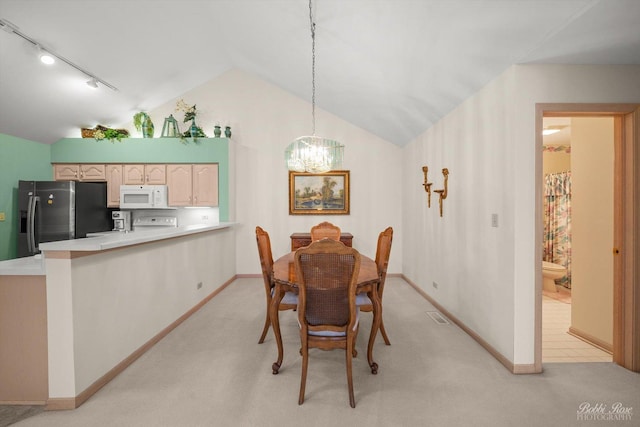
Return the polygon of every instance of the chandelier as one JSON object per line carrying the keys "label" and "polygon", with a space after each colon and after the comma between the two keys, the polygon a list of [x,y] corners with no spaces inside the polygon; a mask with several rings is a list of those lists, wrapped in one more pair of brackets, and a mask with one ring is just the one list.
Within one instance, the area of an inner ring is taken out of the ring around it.
{"label": "chandelier", "polygon": [[321,137],[315,135],[315,23],[313,19],[312,4],[312,0],[309,0],[309,13],[312,43],[312,135],[298,137],[290,144],[285,151],[285,160],[290,171],[302,172],[321,173],[342,168],[342,163],[344,146],[337,141]]}

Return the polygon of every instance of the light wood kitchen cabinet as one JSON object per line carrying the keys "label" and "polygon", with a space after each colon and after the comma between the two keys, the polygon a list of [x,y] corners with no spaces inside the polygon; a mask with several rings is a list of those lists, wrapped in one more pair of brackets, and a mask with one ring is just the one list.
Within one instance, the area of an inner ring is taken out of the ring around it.
{"label": "light wood kitchen cabinet", "polygon": [[218,206],[218,164],[169,164],[167,167],[168,203],[171,206]]}
{"label": "light wood kitchen cabinet", "polygon": [[127,185],[162,185],[166,184],[166,164],[126,164],[124,167],[123,183]]}
{"label": "light wood kitchen cabinet", "polygon": [[119,207],[120,203],[120,187],[123,183],[123,165],[119,164],[107,164],[106,167],[107,191],[107,207]]}
{"label": "light wood kitchen cabinet", "polygon": [[104,164],[54,164],[54,179],[57,181],[106,181],[106,169]]}

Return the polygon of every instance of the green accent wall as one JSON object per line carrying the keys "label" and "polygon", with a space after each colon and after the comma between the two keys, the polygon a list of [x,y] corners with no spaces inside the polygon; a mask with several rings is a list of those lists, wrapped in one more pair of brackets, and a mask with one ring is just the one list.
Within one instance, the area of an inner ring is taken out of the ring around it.
{"label": "green accent wall", "polygon": [[105,140],[97,141],[92,138],[66,138],[58,141],[51,146],[51,163],[198,163],[219,163],[219,213],[220,221],[229,221],[229,140],[225,138],[198,138],[195,142],[190,139],[182,140],[178,138],[126,138],[119,142]]}
{"label": "green accent wall", "polygon": [[5,216],[5,221],[0,221],[0,260],[16,258],[17,252],[18,210],[17,194],[19,180],[53,180],[53,174],[50,157],[51,149],[50,145],[35,142],[0,133],[0,210]]}

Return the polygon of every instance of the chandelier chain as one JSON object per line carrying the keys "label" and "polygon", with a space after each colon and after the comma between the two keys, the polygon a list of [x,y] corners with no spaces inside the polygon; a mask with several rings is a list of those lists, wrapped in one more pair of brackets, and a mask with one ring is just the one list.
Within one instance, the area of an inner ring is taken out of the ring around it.
{"label": "chandelier chain", "polygon": [[316,136],[315,135],[315,23],[313,19],[312,4],[312,0],[309,0],[309,10],[310,24],[312,43],[312,135]]}

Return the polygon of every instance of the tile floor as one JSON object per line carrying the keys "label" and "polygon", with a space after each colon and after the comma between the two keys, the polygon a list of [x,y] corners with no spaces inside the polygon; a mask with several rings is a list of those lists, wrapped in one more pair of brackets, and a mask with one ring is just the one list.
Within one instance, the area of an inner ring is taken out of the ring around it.
{"label": "tile floor", "polygon": [[562,362],[566,363],[577,362],[612,362],[612,356],[608,353],[577,338],[567,333],[570,326],[571,310],[570,298],[569,294],[559,295],[557,299],[543,294],[542,311],[543,320],[542,333],[542,362],[553,363]]}

